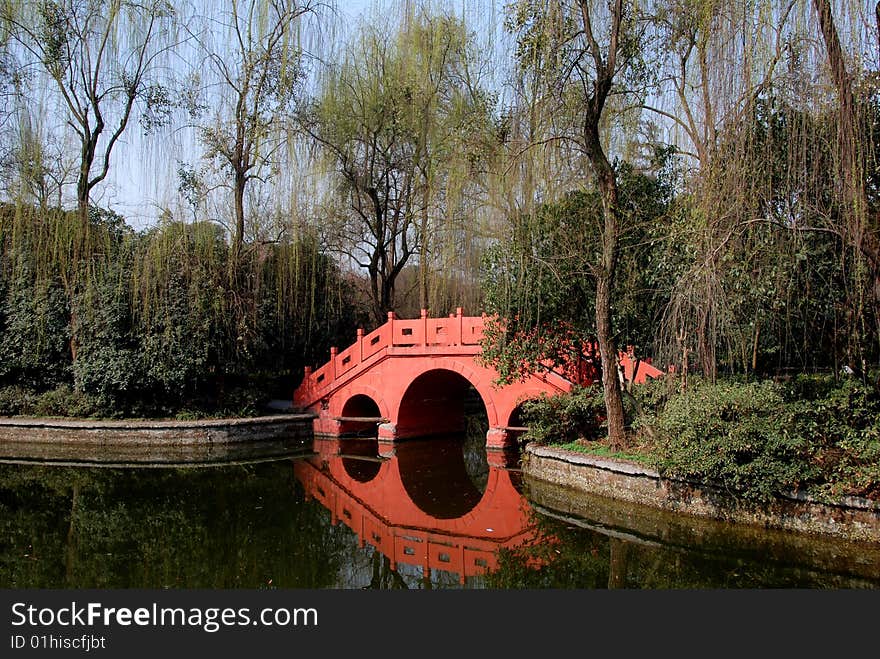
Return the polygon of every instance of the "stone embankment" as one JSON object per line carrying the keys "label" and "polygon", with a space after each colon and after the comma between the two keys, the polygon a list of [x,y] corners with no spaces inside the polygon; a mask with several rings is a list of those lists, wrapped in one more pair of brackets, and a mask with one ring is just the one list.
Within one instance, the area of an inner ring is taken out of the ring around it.
{"label": "stone embankment", "polygon": [[227,458],[279,454],[298,447],[311,445],[313,414],[276,414],[262,417],[191,420],[103,420],[14,417],[0,418],[0,459],[11,460],[81,461],[90,462],[147,463],[212,461]]}
{"label": "stone embankment", "polygon": [[662,477],[657,471],[633,462],[604,458],[547,446],[527,445],[521,465],[527,478],[611,499],[689,515],[773,529],[831,536],[849,541],[880,543],[880,502],[849,496],[833,503],[818,502],[800,494],[781,497],[766,506],[750,506],[725,492],[697,484]]}

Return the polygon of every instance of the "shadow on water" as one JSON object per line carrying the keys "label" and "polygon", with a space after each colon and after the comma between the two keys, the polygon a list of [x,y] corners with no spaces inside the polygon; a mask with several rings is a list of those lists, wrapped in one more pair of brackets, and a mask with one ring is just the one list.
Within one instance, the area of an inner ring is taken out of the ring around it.
{"label": "shadow on water", "polygon": [[85,442],[0,442],[0,464],[41,465],[106,468],[160,468],[218,466],[250,463],[308,456],[312,451],[311,442],[296,436],[257,441],[148,444],[139,444],[135,442],[109,442],[100,444]]}
{"label": "shadow on water", "polygon": [[[559,485],[528,479],[524,485],[542,537],[556,539],[554,543],[539,542],[505,553],[499,559],[500,569],[491,576],[490,586],[500,588],[632,588],[655,589],[732,589],[745,588],[874,589],[880,587],[880,545],[847,541],[834,538],[781,531],[679,514],[574,491]],[[531,564],[542,564],[540,572],[522,567]]]}
{"label": "shadow on water", "polygon": [[41,456],[7,456],[0,466],[0,588],[504,588],[880,588],[880,547],[703,520],[585,495],[523,478],[515,461],[505,465],[486,451],[484,419],[477,418],[465,433],[380,445],[377,439],[320,439],[295,447],[270,442],[261,447],[189,456],[189,465],[166,458],[146,468],[112,461],[109,455],[52,455],[46,463],[36,464]]}

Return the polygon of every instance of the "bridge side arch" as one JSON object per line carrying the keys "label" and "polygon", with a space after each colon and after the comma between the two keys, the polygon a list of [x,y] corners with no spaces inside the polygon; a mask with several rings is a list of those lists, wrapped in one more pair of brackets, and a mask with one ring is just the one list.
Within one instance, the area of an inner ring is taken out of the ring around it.
{"label": "bridge side arch", "polygon": [[328,410],[335,416],[341,416],[344,409],[350,400],[358,396],[363,396],[372,400],[377,406],[379,411],[379,415],[385,418],[389,418],[392,411],[381,392],[366,382],[355,381],[334,394],[331,398]]}
{"label": "bridge side arch", "polygon": [[545,396],[551,395],[553,392],[543,389],[533,387],[520,392],[509,407],[506,417],[502,421],[501,425],[510,426],[518,426],[522,425],[519,416],[521,412],[523,404],[529,401],[538,400]]}
{"label": "bridge side arch", "polygon": [[[333,394],[327,402],[326,412],[322,416],[329,417],[335,425],[332,431],[334,435],[354,434],[375,436],[377,425],[380,422],[378,418],[389,419],[391,412],[385,396],[377,389],[366,382],[360,381],[354,381]],[[376,417],[374,421],[357,421],[352,419]]]}

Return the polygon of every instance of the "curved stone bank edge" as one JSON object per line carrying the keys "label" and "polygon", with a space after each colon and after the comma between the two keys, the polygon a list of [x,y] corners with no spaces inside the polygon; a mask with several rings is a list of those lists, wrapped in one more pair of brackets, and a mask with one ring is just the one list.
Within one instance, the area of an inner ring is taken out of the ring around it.
{"label": "curved stone bank edge", "polygon": [[719,490],[683,481],[664,478],[655,470],[633,463],[584,454],[557,448],[528,444],[522,459],[522,471],[527,477],[600,496],[689,515],[783,530],[827,535],[854,541],[880,543],[880,503],[861,498],[847,497],[833,504],[817,502],[803,495],[794,495],[778,499],[766,506],[750,507],[738,502]]}
{"label": "curved stone bank edge", "polygon": [[71,444],[83,445],[138,444],[169,446],[178,445],[253,442],[282,436],[307,438],[311,436],[314,414],[281,414],[257,417],[193,420],[147,420],[141,421],[121,420],[56,419],[21,417],[0,417],[0,442]]}

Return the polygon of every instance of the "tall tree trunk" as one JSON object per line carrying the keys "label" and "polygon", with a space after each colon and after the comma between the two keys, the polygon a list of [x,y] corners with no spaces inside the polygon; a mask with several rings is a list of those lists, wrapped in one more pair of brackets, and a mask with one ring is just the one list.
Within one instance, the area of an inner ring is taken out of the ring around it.
{"label": "tall tree trunk", "polygon": [[878,68],[880,68],[880,1],[878,1],[875,7],[875,23],[877,40],[878,52]]}
{"label": "tall tree trunk", "polygon": [[618,370],[618,352],[614,338],[611,304],[618,257],[620,226],[618,212],[618,192],[616,175],[608,160],[600,143],[598,131],[598,114],[588,121],[585,130],[587,154],[592,164],[602,201],[603,224],[601,261],[597,269],[595,308],[596,327],[602,368],[602,379],[608,430],[608,440],[611,447],[617,449],[624,447],[627,441],[621,386]]}
{"label": "tall tree trunk", "polygon": [[[89,248],[90,238],[90,176],[95,157],[96,147],[98,138],[103,129],[103,121],[99,121],[95,128],[90,130],[87,124],[82,127],[88,133],[88,139],[83,139],[76,192],[77,200],[78,229],[73,237],[71,261],[68,265],[70,271],[64,282],[65,290],[70,306],[70,331],[69,348],[71,363],[75,364],[78,356],[80,325],[77,299],[79,294],[80,268]],[[79,384],[75,382],[75,387],[79,390]]]}
{"label": "tall tree trunk", "polygon": [[234,234],[232,240],[231,269],[234,275],[237,270],[243,247],[245,223],[244,212],[244,199],[246,180],[246,175],[240,172],[236,172],[234,182],[234,217],[235,223]]}
{"label": "tall tree trunk", "polygon": [[627,439],[620,377],[618,373],[618,352],[614,340],[611,306],[619,249],[620,225],[617,178],[601,144],[599,128],[607,98],[611,91],[614,77],[617,72],[617,60],[624,9],[622,0],[607,3],[611,15],[607,50],[604,55],[593,31],[592,9],[588,0],[579,0],[581,23],[595,69],[595,78],[592,82],[592,90],[585,100],[582,131],[583,147],[590,162],[602,202],[603,227],[601,260],[596,271],[597,282],[595,304],[596,327],[602,368],[602,379],[608,431],[608,443],[613,450],[626,446]]}
{"label": "tall tree trunk", "polygon": [[424,202],[424,206],[421,212],[420,229],[420,259],[418,275],[419,277],[419,300],[421,309],[429,309],[428,274],[428,265],[427,261],[428,247],[427,243],[428,241],[428,203],[427,182]]}

